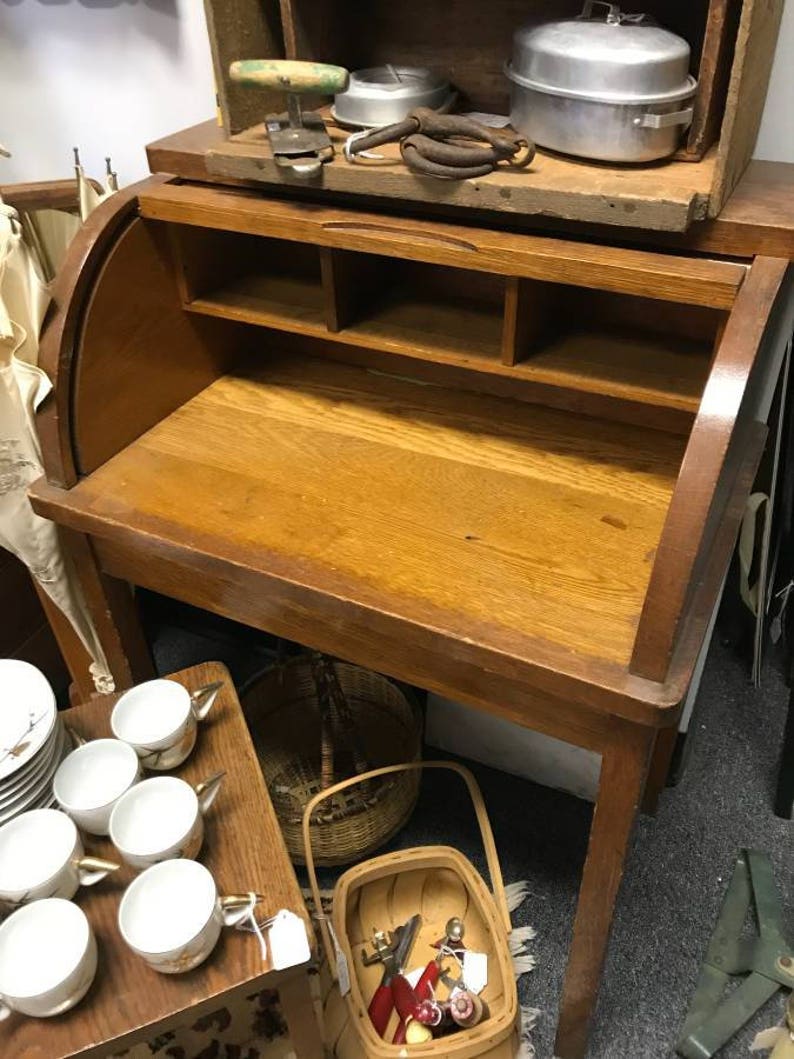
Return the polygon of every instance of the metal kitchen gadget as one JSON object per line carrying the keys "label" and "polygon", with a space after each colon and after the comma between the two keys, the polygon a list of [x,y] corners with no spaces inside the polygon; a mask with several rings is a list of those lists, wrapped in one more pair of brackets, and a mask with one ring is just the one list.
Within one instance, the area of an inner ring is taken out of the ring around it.
{"label": "metal kitchen gadget", "polygon": [[264,122],[276,164],[303,178],[308,178],[319,173],[323,164],[331,160],[334,154],[334,149],[321,116],[313,111],[304,111],[300,97],[307,94],[332,95],[342,92],[347,86],[349,77],[348,71],[341,67],[321,63],[266,59],[234,61],[230,66],[229,73],[231,80],[243,86],[280,91],[286,93],[287,111],[283,113],[270,113],[265,116]]}
{"label": "metal kitchen gadget", "polygon": [[[438,951],[438,955],[429,961],[422,973],[415,987],[416,998],[419,1002],[432,1000],[435,993],[435,988],[441,976],[442,968],[442,961],[451,954],[458,956],[464,949],[462,940],[465,932],[464,922],[458,917],[452,917],[446,923],[444,936],[432,945]],[[405,1044],[406,1032],[405,1021],[401,1020],[392,1039],[393,1044]]]}
{"label": "metal kitchen gadget", "polygon": [[683,38],[657,25],[648,15],[624,14],[617,4],[587,0],[580,17],[522,27],[514,33],[512,61],[504,68],[511,85],[511,124],[543,148],[601,161],[645,162],[669,156],[677,149],[683,131],[691,124],[697,83],[690,73],[690,46]]}
{"label": "metal kitchen gadget", "polygon": [[413,944],[421,921],[421,917],[418,913],[403,925],[396,928],[392,934],[377,930],[373,936],[373,952],[368,954],[365,949],[362,953],[362,960],[365,966],[370,966],[378,962],[382,962],[384,969],[381,982],[370,1001],[368,1011],[370,1018],[377,1033],[381,1038],[385,1034],[394,1004],[394,1000],[391,987],[392,979],[400,974]]}
{"label": "metal kitchen gadget", "polygon": [[331,112],[334,119],[338,124],[355,128],[375,128],[401,121],[416,107],[423,106],[438,111],[447,112],[454,101],[455,93],[446,79],[426,68],[388,64],[351,72],[348,87],[336,96]]}
{"label": "metal kitchen gadget", "polygon": [[[701,970],[698,982],[676,1050],[687,1059],[710,1059],[781,987],[794,988],[794,946],[785,939],[782,932],[782,911],[768,856],[762,852],[744,850],[739,856]],[[758,937],[743,937],[743,928],[747,914],[752,907],[758,929]],[[744,981],[723,1000],[723,995],[732,978],[745,975]]]}

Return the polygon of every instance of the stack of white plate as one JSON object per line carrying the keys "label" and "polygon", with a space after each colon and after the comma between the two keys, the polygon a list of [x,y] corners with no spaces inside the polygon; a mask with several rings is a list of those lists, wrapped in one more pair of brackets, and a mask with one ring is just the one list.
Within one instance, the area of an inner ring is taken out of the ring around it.
{"label": "stack of white plate", "polygon": [[0,659],[0,826],[24,811],[53,806],[52,780],[57,767],[72,747],[72,741],[58,714],[54,695],[46,678],[33,666],[18,660]]}

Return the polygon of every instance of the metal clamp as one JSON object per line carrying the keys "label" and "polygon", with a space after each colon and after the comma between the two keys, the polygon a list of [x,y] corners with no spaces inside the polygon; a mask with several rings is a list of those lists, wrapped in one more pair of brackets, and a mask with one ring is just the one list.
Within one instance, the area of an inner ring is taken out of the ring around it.
{"label": "metal clamp", "polygon": [[634,125],[646,128],[659,129],[677,125],[686,126],[690,125],[692,121],[694,112],[692,107],[684,110],[657,114],[649,112],[641,116],[634,119]]}

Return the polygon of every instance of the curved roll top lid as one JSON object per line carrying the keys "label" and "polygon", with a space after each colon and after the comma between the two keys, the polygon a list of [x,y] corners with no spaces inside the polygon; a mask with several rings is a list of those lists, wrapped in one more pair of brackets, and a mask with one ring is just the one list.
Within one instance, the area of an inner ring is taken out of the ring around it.
{"label": "curved roll top lid", "polygon": [[514,33],[512,62],[507,75],[514,81],[537,90],[569,96],[625,103],[674,101],[694,92],[695,82],[689,75],[690,46],[683,38],[657,25],[644,15],[624,15],[615,4],[587,2],[581,17],[521,27]]}

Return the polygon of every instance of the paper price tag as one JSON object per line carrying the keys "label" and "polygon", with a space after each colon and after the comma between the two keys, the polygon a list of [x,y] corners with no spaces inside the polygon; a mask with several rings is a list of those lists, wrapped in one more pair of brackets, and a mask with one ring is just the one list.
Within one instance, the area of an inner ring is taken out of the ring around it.
{"label": "paper price tag", "polygon": [[499,115],[491,113],[481,112],[467,112],[465,116],[489,127],[496,128],[505,128],[510,122],[509,116]]}
{"label": "paper price tag", "polygon": [[350,973],[346,956],[340,946],[332,924],[329,918],[328,925],[334,949],[335,957],[337,968],[337,978],[341,995],[343,997],[349,993],[351,988]]}
{"label": "paper price tag", "polygon": [[421,978],[425,968],[420,966],[411,971],[404,974],[404,976],[408,981],[412,988],[416,988],[420,978]]}
{"label": "paper price tag", "polygon": [[488,981],[488,961],[487,954],[467,950],[463,957],[463,978],[468,990],[475,994],[481,993]]}
{"label": "paper price tag", "polygon": [[280,970],[307,962],[311,956],[310,948],[304,921],[296,914],[287,910],[280,910],[270,928],[269,936],[272,964],[275,970]]}

